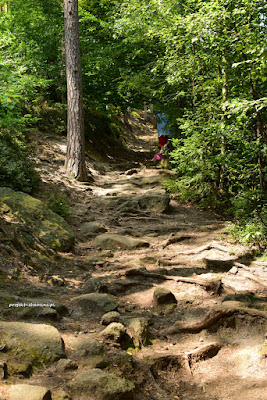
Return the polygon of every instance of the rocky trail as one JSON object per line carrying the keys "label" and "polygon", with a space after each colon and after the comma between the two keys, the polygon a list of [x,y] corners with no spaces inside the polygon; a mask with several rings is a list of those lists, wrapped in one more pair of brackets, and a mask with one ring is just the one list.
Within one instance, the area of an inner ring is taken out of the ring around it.
{"label": "rocky trail", "polygon": [[[66,219],[75,235],[64,226],[64,241],[60,242],[58,230],[56,242],[40,231],[39,225],[28,229],[25,225],[26,213],[17,224],[6,191],[0,191],[5,207],[2,211],[0,229],[1,242],[0,295],[1,306],[0,337],[0,400],[7,400],[211,400],[267,400],[266,368],[267,364],[267,263],[250,261],[247,255],[248,249],[230,242],[225,233],[225,220],[217,215],[199,210],[191,206],[183,205],[166,193],[162,183],[173,176],[173,171],[157,168],[151,161],[156,144],[155,133],[150,122],[145,123],[140,112],[140,119],[130,119],[131,128],[125,139],[125,149],[119,148],[100,156],[97,152],[88,154],[88,166],[93,180],[86,184],[75,182],[67,176],[62,166],[66,148],[65,138],[52,136],[44,133],[37,138],[38,150],[37,165],[42,178],[42,186],[38,198],[44,202],[49,193],[57,192],[66,196],[71,204],[71,215]],[[34,213],[32,202],[27,207],[34,221],[39,218],[45,223],[48,214]]]}

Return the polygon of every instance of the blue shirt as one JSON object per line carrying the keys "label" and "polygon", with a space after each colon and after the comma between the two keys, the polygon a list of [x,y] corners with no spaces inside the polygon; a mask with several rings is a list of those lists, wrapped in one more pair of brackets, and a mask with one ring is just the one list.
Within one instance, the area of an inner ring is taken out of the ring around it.
{"label": "blue shirt", "polygon": [[158,137],[167,135],[168,137],[169,133],[169,132],[167,128],[168,118],[167,114],[163,113],[159,113],[155,116],[157,124]]}

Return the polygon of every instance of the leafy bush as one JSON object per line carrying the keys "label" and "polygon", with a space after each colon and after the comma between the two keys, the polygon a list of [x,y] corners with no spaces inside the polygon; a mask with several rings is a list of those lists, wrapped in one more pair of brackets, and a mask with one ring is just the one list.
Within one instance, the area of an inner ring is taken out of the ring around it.
{"label": "leafy bush", "polygon": [[64,218],[67,218],[71,213],[70,211],[68,202],[65,196],[64,195],[56,194],[52,194],[49,198],[47,202],[48,207],[53,211],[59,215]]}
{"label": "leafy bush", "polygon": [[28,157],[28,153],[25,138],[22,134],[17,134],[6,131],[4,132],[6,133],[0,132],[0,185],[9,187],[13,189],[30,193],[37,188],[40,181],[40,177],[34,168],[34,164]]}
{"label": "leafy bush", "polygon": [[262,220],[256,218],[246,221],[241,221],[234,223],[228,223],[228,233],[236,240],[242,243],[246,244],[255,245],[262,249],[266,248],[267,242],[267,226],[263,224]]}

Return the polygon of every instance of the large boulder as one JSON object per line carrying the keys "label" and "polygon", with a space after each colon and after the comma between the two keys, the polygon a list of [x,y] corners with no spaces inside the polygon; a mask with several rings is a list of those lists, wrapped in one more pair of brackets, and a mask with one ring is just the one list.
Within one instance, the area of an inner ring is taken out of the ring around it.
{"label": "large boulder", "polygon": [[102,249],[108,249],[112,250],[121,249],[132,249],[144,247],[149,247],[149,243],[145,241],[138,239],[121,235],[108,233],[107,234],[103,234],[98,236],[94,239],[94,245]]}
{"label": "large boulder", "polygon": [[16,192],[9,188],[0,188],[0,214],[4,214],[12,223],[27,227],[29,232],[53,249],[60,251],[67,251],[74,243],[74,234],[65,220],[60,216],[52,211],[41,201],[27,194],[20,192]]}
{"label": "large boulder", "polygon": [[52,400],[51,393],[47,388],[40,386],[24,384],[20,384],[16,385],[12,385],[9,390],[9,399],[12,400]]}
{"label": "large boulder", "polygon": [[94,313],[104,313],[117,310],[118,304],[115,297],[111,295],[104,293],[91,293],[87,294],[84,294],[73,298],[70,302],[70,306],[74,308],[79,308],[83,310],[83,312]]}
{"label": "large boulder", "polygon": [[100,369],[93,369],[77,374],[76,376],[68,385],[74,393],[82,393],[87,394],[93,398],[91,399],[104,400],[131,400],[133,395],[134,384],[130,381],[119,377],[114,374],[108,373]]}
{"label": "large boulder", "polygon": [[21,360],[30,361],[35,365],[49,364],[61,358],[65,358],[64,344],[59,332],[55,327],[44,324],[36,324],[20,322],[0,322],[0,331],[1,345],[5,347],[5,352],[14,354]]}

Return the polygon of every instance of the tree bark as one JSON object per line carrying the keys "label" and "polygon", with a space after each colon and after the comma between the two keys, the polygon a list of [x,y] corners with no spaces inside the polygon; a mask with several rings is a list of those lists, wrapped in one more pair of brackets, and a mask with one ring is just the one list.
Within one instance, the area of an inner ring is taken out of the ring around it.
{"label": "tree bark", "polygon": [[67,90],[68,117],[67,126],[67,152],[66,156],[65,167],[76,180],[81,181],[87,181],[88,177],[86,169],[85,158],[85,147],[84,128],[83,109],[82,86],[81,61],[80,56],[79,28],[78,9],[78,0],[64,0],[65,37],[66,68]]}

